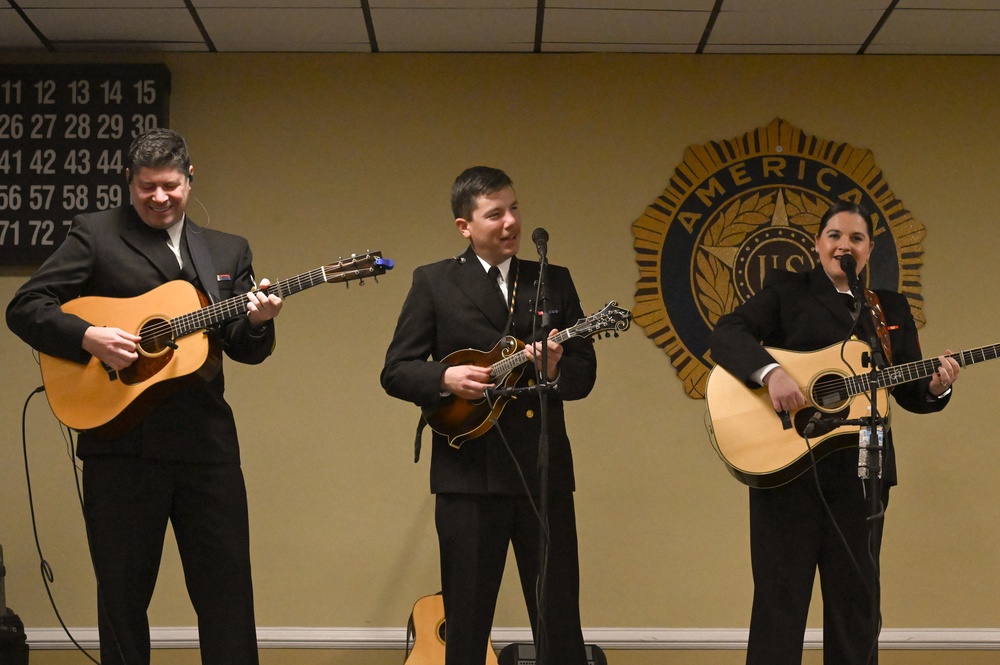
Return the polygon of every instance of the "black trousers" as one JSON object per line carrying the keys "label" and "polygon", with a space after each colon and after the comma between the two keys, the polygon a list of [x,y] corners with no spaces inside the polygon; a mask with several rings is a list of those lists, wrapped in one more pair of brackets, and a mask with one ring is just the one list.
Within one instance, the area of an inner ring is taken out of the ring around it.
{"label": "black trousers", "polygon": [[[879,591],[877,571],[878,552],[881,546],[882,522],[876,520],[874,533],[869,530],[869,503],[864,492],[863,481],[857,477],[857,449],[837,451],[817,463],[822,492],[844,539],[839,534],[823,506],[811,470],[780,488],[750,490],[750,527],[754,595],[747,658],[747,665],[797,665],[801,663],[807,617],[815,576],[818,568],[823,599],[823,644],[825,665],[874,665],[877,661],[878,609]],[[881,489],[882,505],[888,504],[888,486]]]}
{"label": "black trousers", "polygon": [[207,665],[253,665],[258,662],[249,553],[249,530],[246,491],[241,468],[235,464],[186,464],[120,456],[86,458],[83,473],[86,524],[98,585],[99,628],[102,665],[149,665],[150,641],[147,610],[156,582],[167,523],[171,521],[182,563],[187,589],[198,618],[202,662]]}
{"label": "black trousers", "polygon": [[[526,497],[502,495],[438,494],[436,498],[436,520],[441,560],[442,588],[446,618],[446,665],[480,665],[484,663],[499,590],[509,546],[513,545],[522,590],[533,630],[538,639],[536,583],[539,575],[539,522]],[[547,665],[587,665],[579,609],[579,566],[573,495],[567,492],[552,496],[549,501],[549,552],[545,581],[545,635],[548,656]]]}

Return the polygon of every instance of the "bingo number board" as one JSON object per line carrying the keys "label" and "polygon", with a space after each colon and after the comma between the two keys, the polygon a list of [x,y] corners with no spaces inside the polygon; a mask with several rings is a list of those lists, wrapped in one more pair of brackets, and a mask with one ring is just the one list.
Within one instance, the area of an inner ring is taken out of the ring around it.
{"label": "bingo number board", "polygon": [[168,126],[170,72],[163,64],[125,64],[117,65],[0,65],[0,264],[40,264],[64,241],[74,215],[116,207],[130,200],[124,173],[128,149],[133,139],[151,128]]}

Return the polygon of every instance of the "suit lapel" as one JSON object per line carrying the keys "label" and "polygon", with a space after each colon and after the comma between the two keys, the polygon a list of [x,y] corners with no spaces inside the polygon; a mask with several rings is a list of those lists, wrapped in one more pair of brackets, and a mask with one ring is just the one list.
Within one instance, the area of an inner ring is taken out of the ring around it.
{"label": "suit lapel", "polygon": [[830,279],[820,265],[810,274],[810,289],[813,296],[835,315],[838,319],[850,326],[855,323],[850,310],[846,305]]}
{"label": "suit lapel", "polygon": [[176,278],[179,271],[179,267],[175,256],[167,246],[165,240],[156,230],[152,229],[145,224],[130,205],[123,229],[120,235],[124,241],[145,257],[161,272],[165,279],[171,280]]}
{"label": "suit lapel", "polygon": [[218,287],[218,277],[208,247],[203,238],[202,229],[187,217],[185,224],[184,232],[188,245],[188,250],[191,256],[195,271],[203,289],[208,292],[211,302],[217,302],[221,299]]}
{"label": "suit lapel", "polygon": [[497,293],[481,263],[471,247],[461,256],[454,275],[454,280],[457,287],[491,323],[502,333],[510,313]]}

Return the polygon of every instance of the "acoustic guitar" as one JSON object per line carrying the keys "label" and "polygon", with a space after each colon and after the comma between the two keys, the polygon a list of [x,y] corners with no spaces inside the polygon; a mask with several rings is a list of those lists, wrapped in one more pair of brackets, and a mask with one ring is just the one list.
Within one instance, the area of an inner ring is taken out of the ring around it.
{"label": "acoustic guitar", "polygon": [[[115,327],[134,332],[142,338],[138,346],[139,358],[129,367],[116,372],[95,357],[85,364],[39,353],[42,377],[48,401],[57,419],[72,430],[92,430],[100,436],[113,436],[123,433],[140,421],[157,402],[187,383],[208,380],[214,375],[221,360],[221,348],[215,334],[196,334],[226,320],[246,315],[247,295],[243,294],[213,304],[189,282],[176,279],[139,296],[131,298],[85,296],[63,303],[62,311],[76,315],[94,325]],[[377,277],[393,267],[393,260],[381,258],[381,252],[366,252],[268,285],[266,292],[284,298],[319,284],[345,282]]]}
{"label": "acoustic guitar", "polygon": [[[406,657],[404,665],[445,665],[446,625],[443,598],[440,594],[419,598],[413,607],[408,630],[414,634],[414,647]],[[487,642],[486,665],[497,665],[498,661],[491,640]]]}
{"label": "acoustic guitar", "polygon": [[[716,365],[709,375],[706,390],[706,422],[712,444],[732,475],[742,483],[758,488],[776,487],[791,481],[810,467],[811,456],[818,460],[837,450],[858,446],[859,425],[843,425],[828,431],[823,430],[806,440],[807,428],[815,414],[833,419],[855,420],[868,417],[870,404],[867,396],[874,387],[879,410],[886,418],[889,413],[888,391],[891,387],[932,376],[940,364],[936,357],[888,367],[873,374],[866,367],[865,359],[870,357],[870,347],[864,342],[851,340],[811,352],[798,352],[768,348],[769,353],[797,383],[807,400],[807,406],[790,414],[776,414],[766,387],[752,389],[721,367]],[[961,367],[997,358],[1000,354],[1000,345],[990,345],[951,354]]]}
{"label": "acoustic guitar", "polygon": [[[454,395],[447,395],[435,409],[424,409],[424,418],[429,426],[436,432],[447,436],[450,446],[460,448],[465,442],[481,436],[490,429],[512,396],[498,396],[493,399],[484,397],[471,401]],[[466,349],[458,350],[445,357],[442,362],[448,365],[472,365],[491,368],[490,383],[494,383],[498,388],[509,388],[515,385],[523,373],[523,365],[528,359],[524,349],[524,343],[511,336],[507,336],[489,351]],[[579,320],[573,326],[557,333],[549,339],[559,344],[573,337],[585,337],[602,333],[616,336],[629,328],[632,313],[617,306],[617,301],[610,301],[601,311]]]}

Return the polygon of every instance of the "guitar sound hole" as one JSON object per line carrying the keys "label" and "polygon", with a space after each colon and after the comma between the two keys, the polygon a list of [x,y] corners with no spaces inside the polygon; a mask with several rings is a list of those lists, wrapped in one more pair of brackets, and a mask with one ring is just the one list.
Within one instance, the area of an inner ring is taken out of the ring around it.
{"label": "guitar sound hole", "polygon": [[441,642],[446,643],[446,621],[441,621],[438,627],[438,635]]}
{"label": "guitar sound hole", "polygon": [[812,400],[815,405],[823,410],[836,410],[842,408],[847,402],[849,398],[844,377],[839,375],[831,374],[820,377],[812,386]]}
{"label": "guitar sound hole", "polygon": [[139,334],[142,338],[139,344],[140,352],[145,355],[154,357],[163,353],[170,348],[172,348],[173,342],[171,331],[169,323],[161,319],[150,319],[145,322],[139,330]]}

